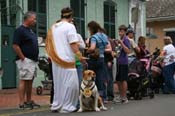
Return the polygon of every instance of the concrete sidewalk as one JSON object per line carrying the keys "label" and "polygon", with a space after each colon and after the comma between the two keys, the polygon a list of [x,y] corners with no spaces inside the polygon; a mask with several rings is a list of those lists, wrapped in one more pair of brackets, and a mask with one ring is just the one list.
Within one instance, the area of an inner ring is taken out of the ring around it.
{"label": "concrete sidewalk", "polygon": [[[18,94],[18,90],[16,89],[2,89],[4,90],[0,90],[0,108],[1,110],[4,109],[18,108],[19,101]],[[50,99],[49,90],[44,90],[42,95],[37,95],[35,89],[33,89],[32,99],[37,103],[41,105],[49,105],[50,103]]]}

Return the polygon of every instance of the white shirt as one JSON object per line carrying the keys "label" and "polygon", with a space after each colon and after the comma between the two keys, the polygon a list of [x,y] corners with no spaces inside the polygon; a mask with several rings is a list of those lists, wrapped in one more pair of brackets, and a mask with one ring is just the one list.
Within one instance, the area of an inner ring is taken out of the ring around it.
{"label": "white shirt", "polygon": [[77,36],[79,40],[79,45],[80,49],[85,49],[85,43],[81,35],[79,34],[77,34]]}
{"label": "white shirt", "polygon": [[131,45],[130,54],[129,52],[128,56],[136,55],[134,50],[137,46],[137,45],[134,40],[129,38],[129,40]]}
{"label": "white shirt", "polygon": [[75,42],[79,42],[79,39],[78,39],[76,30],[74,25],[70,23],[66,22],[61,22],[54,24],[52,27],[53,38],[54,42],[57,55],[63,60],[67,61],[68,62],[74,62],[75,60],[75,56],[70,46],[70,44]]}
{"label": "white shirt", "polygon": [[168,65],[173,63],[174,61],[175,63],[175,47],[171,44],[167,45],[165,45],[163,49],[164,52],[165,50],[165,56],[164,61],[165,65]]}

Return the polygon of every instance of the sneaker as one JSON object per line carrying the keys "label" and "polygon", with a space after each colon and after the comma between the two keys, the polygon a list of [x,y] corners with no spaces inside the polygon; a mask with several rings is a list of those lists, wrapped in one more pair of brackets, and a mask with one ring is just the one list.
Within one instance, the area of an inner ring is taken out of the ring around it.
{"label": "sneaker", "polygon": [[19,109],[25,110],[23,109],[29,109],[29,110],[33,109],[33,106],[29,104],[27,104],[26,101],[23,105],[19,105]]}
{"label": "sneaker", "polygon": [[123,104],[127,104],[128,103],[128,99],[126,98],[124,99],[122,99],[121,102]]}
{"label": "sneaker", "polygon": [[32,101],[28,103],[30,104],[34,107],[32,108],[40,108],[40,105],[35,103],[36,102]]}
{"label": "sneaker", "polygon": [[122,101],[121,97],[119,96],[118,96],[114,98],[113,101],[115,103],[121,103]]}

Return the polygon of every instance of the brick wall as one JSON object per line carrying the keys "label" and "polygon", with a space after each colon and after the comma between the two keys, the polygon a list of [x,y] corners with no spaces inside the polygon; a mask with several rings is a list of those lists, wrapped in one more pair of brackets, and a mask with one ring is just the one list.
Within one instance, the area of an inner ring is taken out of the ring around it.
{"label": "brick wall", "polygon": [[171,20],[167,21],[161,21],[147,22],[147,27],[152,28],[154,33],[155,34],[156,34],[158,38],[157,39],[153,39],[147,38],[146,41],[148,49],[152,52],[153,50],[154,52],[155,47],[157,47],[161,49],[162,49],[164,45],[163,42],[163,37],[165,36],[166,32],[165,33],[164,29],[171,28],[175,28],[175,21]]}

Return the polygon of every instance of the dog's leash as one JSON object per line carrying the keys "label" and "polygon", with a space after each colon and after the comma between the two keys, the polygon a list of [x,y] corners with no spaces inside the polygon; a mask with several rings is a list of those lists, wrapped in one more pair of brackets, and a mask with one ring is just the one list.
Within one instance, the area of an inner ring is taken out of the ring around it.
{"label": "dog's leash", "polygon": [[[89,69],[87,61],[86,64],[83,64],[83,71],[88,70]],[[89,60],[88,58],[87,60]]]}

